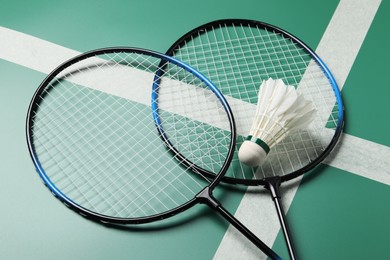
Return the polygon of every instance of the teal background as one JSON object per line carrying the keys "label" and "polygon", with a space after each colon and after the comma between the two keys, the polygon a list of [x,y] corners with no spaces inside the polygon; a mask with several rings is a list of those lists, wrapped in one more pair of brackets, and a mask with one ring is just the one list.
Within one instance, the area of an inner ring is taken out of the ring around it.
{"label": "teal background", "polygon": [[[390,205],[386,202],[390,195],[390,190],[388,186],[332,167],[326,166],[315,170],[312,174],[305,176],[288,214],[296,240],[297,248],[306,248],[299,255],[305,259],[390,259],[390,250],[388,246],[390,227],[387,223],[390,212]],[[386,86],[386,76],[388,72],[388,67],[385,63],[390,54],[386,49],[390,42],[390,36],[387,26],[388,14],[390,10],[390,1],[383,1],[377,13],[343,88],[342,94],[346,108],[346,118],[345,133],[388,146],[390,145],[389,101],[390,93],[390,88]],[[280,231],[274,247],[277,252],[285,249]]]}
{"label": "teal background", "polygon": [[[0,206],[0,259],[152,259],[212,259],[228,226],[226,222],[205,206],[198,205],[184,213],[167,220],[146,225],[117,228],[110,228],[88,221],[69,210],[55,199],[43,185],[35,171],[27,150],[24,128],[28,104],[35,90],[46,75],[38,72],[0,59],[0,121]],[[147,48],[163,52],[180,36],[194,27],[213,20],[224,18],[241,18],[261,20],[278,26],[293,33],[315,50],[338,3],[336,0],[314,2],[309,0],[241,1],[204,0],[198,1],[102,1],[10,1],[0,0],[0,26],[22,32],[81,52],[101,47],[122,45]],[[305,177],[287,214],[301,259],[390,259],[388,218],[390,209],[387,199],[390,195],[389,186],[328,166],[322,166]],[[389,1],[383,1],[344,86],[343,94],[347,110],[345,131],[349,134],[390,146],[389,132],[390,126],[388,118],[390,90],[386,85],[388,48],[390,41],[388,26]],[[244,187],[229,187],[225,185],[217,190],[216,195],[230,212],[234,213],[243,195]],[[280,231],[273,248],[288,258]]]}
{"label": "teal background", "polygon": [[390,35],[388,27],[388,23],[390,10],[390,1],[382,1],[381,5],[369,30],[344,87],[343,92],[344,98],[349,111],[347,115],[348,122],[344,131],[352,135],[358,136],[364,139],[390,146],[390,125],[389,120],[390,102],[390,89],[385,82],[388,74],[388,67],[384,62],[390,59],[390,52],[386,50],[390,44]]}

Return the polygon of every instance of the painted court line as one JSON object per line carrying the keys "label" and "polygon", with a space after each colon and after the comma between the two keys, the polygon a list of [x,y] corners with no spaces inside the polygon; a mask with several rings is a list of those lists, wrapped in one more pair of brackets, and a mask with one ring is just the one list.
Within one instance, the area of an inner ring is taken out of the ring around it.
{"label": "painted court line", "polygon": [[[357,173],[359,175],[385,184],[390,185],[390,147],[372,142],[350,135],[344,135],[335,152],[330,155],[325,161],[325,163],[337,168],[353,173]],[[379,156],[380,160],[377,160]]]}
{"label": "painted court line", "polygon": [[348,75],[371,24],[382,0],[341,0],[315,52],[324,60],[334,76],[340,88],[342,88]]}
{"label": "painted court line", "polygon": [[26,67],[46,74],[50,73],[53,70],[59,65],[65,61],[81,53],[41,39],[0,26],[0,58]]}
{"label": "painted court line", "polygon": [[[381,0],[341,0],[316,51],[325,61],[333,73],[340,87],[343,86],[361,45],[380,4]],[[47,74],[64,61],[79,54],[78,52],[32,36],[5,28],[0,26],[0,58],[43,73]],[[390,148],[376,143],[345,134],[342,141],[337,150],[325,163],[362,176],[390,185],[390,164],[387,160],[390,156]],[[235,215],[267,244],[272,245],[279,230],[279,225],[273,203],[268,194],[263,188],[252,187],[245,195]],[[233,228],[229,228],[215,255],[215,259],[259,259],[259,251],[238,233]],[[295,180],[295,182],[283,187],[282,191],[284,195],[283,202],[285,209],[287,210],[294,196],[300,180]],[[361,163],[370,159],[370,164]],[[361,147],[365,148],[363,153]]]}
{"label": "painted court line", "polygon": [[[316,52],[328,65],[340,87],[342,88],[380,4],[381,0],[341,0],[317,48]],[[370,178],[385,183],[389,183],[390,169],[387,161],[390,153],[390,148],[369,142],[359,138],[345,135],[338,149],[338,153],[333,154],[333,158],[327,160],[327,164]],[[235,216],[264,241],[267,245],[273,245],[280,227],[272,200],[268,194],[259,188],[253,188],[259,192],[246,192],[236,212]],[[214,258],[226,260],[233,259],[267,259],[264,254],[259,255],[259,250],[241,236],[235,229],[230,226],[224,236]],[[301,177],[282,191],[284,208],[287,211],[299,185]],[[383,153],[373,155],[369,164],[364,164],[367,159],[367,154],[362,152],[361,147],[368,147],[372,151],[379,150]],[[371,169],[366,168],[370,164]],[[374,174],[379,172],[383,174]]]}

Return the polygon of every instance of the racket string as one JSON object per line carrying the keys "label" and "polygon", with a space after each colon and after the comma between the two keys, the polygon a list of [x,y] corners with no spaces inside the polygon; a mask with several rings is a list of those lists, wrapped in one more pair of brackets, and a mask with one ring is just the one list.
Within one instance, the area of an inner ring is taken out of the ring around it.
{"label": "racket string", "polygon": [[[134,186],[134,184],[132,184],[132,191],[133,191],[139,195],[133,199],[137,201],[138,205],[142,199],[143,194],[145,193],[139,194],[137,191],[138,189],[145,190],[144,192],[146,192],[145,188],[147,187],[149,189],[153,189],[154,187],[159,181],[164,180],[163,176],[159,177],[161,178],[155,181],[153,185],[150,184],[146,186],[143,184],[151,178],[144,179],[143,183],[139,183],[141,187]],[[112,189],[111,185],[117,185],[117,182],[111,180],[111,184],[106,186],[104,189],[100,190],[100,193],[104,193],[107,189]],[[125,194],[122,190],[129,190],[127,189],[123,189],[117,186],[114,190],[117,192],[122,192],[120,193]],[[157,193],[147,201],[144,203],[149,204],[147,203],[152,199],[156,197],[158,201],[158,193]],[[123,205],[123,209],[129,208],[130,205],[134,207],[133,203],[128,205]],[[132,182],[136,181],[138,176],[133,176],[133,178],[129,181]],[[88,195],[89,191],[85,192],[82,191],[78,193],[85,195],[84,196]],[[116,169],[106,169],[106,171],[114,172],[118,172],[117,171]],[[96,160],[96,158],[91,158],[90,160],[85,163],[87,164],[92,161]],[[75,187],[81,188],[89,182],[85,182],[87,183],[80,186],[78,185]],[[139,209],[145,207],[145,205],[143,204],[138,207]],[[95,169],[93,168],[89,170],[92,174]],[[68,193],[71,192],[66,190],[66,187],[64,187],[63,190]],[[122,200],[118,200],[115,202],[120,204],[123,199]],[[116,204],[112,205],[111,209],[113,209],[117,206],[115,205]],[[88,200],[91,205],[95,204],[94,203]],[[103,182],[108,181],[104,179],[100,181]],[[87,140],[86,143],[88,144],[91,140]],[[118,176],[119,179],[122,179],[122,176]],[[72,180],[73,184],[77,180]],[[93,185],[88,185],[89,187],[93,187]],[[109,175],[107,175],[106,178],[109,178]],[[145,160],[142,158],[140,158],[140,160]],[[115,162],[116,161],[110,163],[110,165]],[[110,147],[105,148],[108,150]],[[103,160],[105,159],[103,158],[99,158]],[[98,165],[94,166],[98,168]],[[158,169],[159,172],[162,169]],[[189,199],[186,196],[185,199]],[[137,211],[133,212],[137,214]],[[114,195],[115,194],[111,194],[110,196]],[[100,198],[97,199],[100,200]]]}
{"label": "racket string", "polygon": [[[137,91],[144,85],[125,80],[112,82],[102,79],[102,75],[117,79],[130,71],[138,77],[146,77],[146,81],[152,83],[154,74],[160,60],[140,55],[128,55],[124,52],[90,58],[73,65],[58,75],[41,93],[37,100],[36,108],[32,116],[33,129],[32,134],[35,149],[48,176],[58,189],[81,206],[103,214],[127,218],[135,218],[157,214],[172,210],[193,198],[211,181],[203,176],[189,173],[194,164],[185,166],[176,162],[183,160],[164,147],[153,122],[150,101],[151,91]],[[210,152],[210,147],[225,147],[229,145],[231,133],[228,125],[221,126],[221,122],[228,121],[223,107],[204,83],[192,75],[171,65],[164,71],[160,88],[160,112],[166,130],[176,143],[180,143],[181,152],[191,156],[198,163],[207,164],[211,170],[220,170],[228,152],[227,148]],[[136,87],[130,100],[119,96],[125,87],[129,88]],[[201,120],[205,113],[216,121],[220,121],[209,126]],[[194,92],[184,90],[189,86],[199,90]],[[194,113],[200,120],[189,120]],[[177,106],[186,107],[181,111],[177,111]],[[205,161],[202,156],[212,158]],[[150,90],[152,84],[147,83]]]}
{"label": "racket string", "polygon": [[[248,26],[244,23],[237,24],[221,24],[209,27],[193,34],[185,39],[172,53],[176,57],[192,65],[211,79],[227,97],[236,117],[238,134],[244,136],[249,133],[239,129],[248,129],[252,119],[250,107],[234,100],[239,100],[253,104],[257,104],[257,92],[261,81],[270,77],[281,78],[288,84],[293,85],[308,99],[313,101],[319,115],[308,129],[294,133],[280,143],[270,152],[268,161],[256,173],[240,163],[237,159],[233,159],[232,166],[227,175],[236,178],[248,179],[255,178],[263,179],[264,177],[290,173],[303,167],[321,154],[333,136],[327,134],[326,128],[337,128],[338,112],[337,104],[333,90],[327,77],[322,69],[303,48],[295,42],[274,31],[254,26]],[[240,136],[236,146],[241,145]]]}

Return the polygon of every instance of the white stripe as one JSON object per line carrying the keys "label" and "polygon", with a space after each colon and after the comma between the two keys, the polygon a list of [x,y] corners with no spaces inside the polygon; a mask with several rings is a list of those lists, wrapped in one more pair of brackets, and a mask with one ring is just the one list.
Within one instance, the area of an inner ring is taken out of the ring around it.
{"label": "white stripe", "polygon": [[332,166],[382,183],[390,185],[390,147],[382,145],[349,135],[344,135],[335,152],[331,154],[324,162]]}
{"label": "white stripe", "polygon": [[336,80],[340,88],[342,88],[358,53],[371,24],[382,0],[341,0],[317,48],[316,52],[325,62],[331,71]]}
{"label": "white stripe", "polygon": [[[377,0],[341,0],[317,48],[316,52],[324,61],[328,65],[340,87],[342,88],[374,17],[381,1]],[[327,161],[330,165],[385,183],[390,183],[389,160],[390,148],[363,140],[352,136],[344,135],[342,145],[338,147],[338,152],[333,154]],[[239,219],[268,245],[273,245],[280,227],[273,203],[267,191],[261,188],[252,188],[244,196],[234,216]],[[213,259],[227,260],[232,259],[266,259],[266,257],[230,225]],[[300,182],[300,178],[282,187],[284,209],[287,211],[295,194]],[[369,158],[365,152],[370,153]]]}
{"label": "white stripe", "polygon": [[48,74],[50,72],[59,65],[65,61],[81,53],[76,51],[75,51],[29,35],[5,28],[0,26],[0,58],[32,69],[41,72]]}
{"label": "white stripe", "polygon": [[[0,58],[29,68],[47,74],[67,60],[80,54],[80,52],[63,47],[47,41],[2,27],[0,27]],[[154,77],[154,73],[147,72],[126,66],[116,66],[115,72],[122,76],[117,76],[114,82],[109,75],[112,73],[111,68],[85,71],[83,74],[72,74],[71,82],[81,85],[141,103],[146,105],[150,105],[151,88]],[[190,116],[187,111],[197,111],[196,107],[191,108],[195,103],[187,103],[186,106],[169,106],[170,102],[164,102],[164,109],[181,115],[190,117],[217,127],[223,128],[225,122],[217,122],[217,119],[208,114],[195,113]],[[199,88],[194,88],[181,82],[179,86],[187,88],[186,96],[190,97],[197,96],[208,96],[201,93],[210,91]],[[80,68],[85,68],[92,64],[97,64],[100,60],[97,58],[91,58],[77,63]],[[237,106],[247,107],[250,112],[253,105],[239,100],[227,97],[231,104],[238,103]],[[240,130],[240,135],[245,135],[247,130],[251,126],[245,125]],[[169,86],[177,87],[176,84],[170,84],[171,79],[165,79],[162,84]],[[133,81],[133,88],[129,89],[127,83]],[[74,70],[77,68],[74,64],[70,69]],[[66,70],[58,75],[70,72]],[[160,97],[164,95],[160,91]],[[91,75],[86,76],[87,72]],[[161,89],[166,90],[166,88]]]}

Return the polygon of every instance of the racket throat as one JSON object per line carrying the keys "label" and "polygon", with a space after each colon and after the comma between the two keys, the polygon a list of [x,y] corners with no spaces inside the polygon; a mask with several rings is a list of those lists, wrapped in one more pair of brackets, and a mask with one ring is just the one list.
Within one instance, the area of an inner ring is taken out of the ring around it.
{"label": "racket throat", "polygon": [[212,208],[215,209],[221,206],[219,202],[213,197],[211,188],[210,187],[206,187],[200,192],[196,195],[196,197],[199,201],[200,203],[205,204],[206,204]]}
{"label": "racket throat", "polygon": [[281,197],[280,191],[281,181],[281,177],[279,176],[274,176],[276,177],[272,177],[265,179],[266,183],[264,186],[265,188],[269,190],[273,200],[282,198]]}

